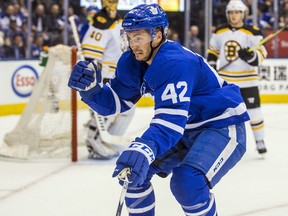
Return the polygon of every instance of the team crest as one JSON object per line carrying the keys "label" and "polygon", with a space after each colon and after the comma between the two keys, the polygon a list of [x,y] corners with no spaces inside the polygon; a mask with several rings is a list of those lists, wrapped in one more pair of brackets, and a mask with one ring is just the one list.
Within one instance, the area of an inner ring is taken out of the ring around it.
{"label": "team crest", "polygon": [[158,14],[158,11],[156,7],[151,6],[150,8],[149,8],[152,14],[154,15]]}
{"label": "team crest", "polygon": [[236,60],[238,57],[238,52],[241,48],[240,44],[236,41],[232,40],[230,40],[226,42],[224,46],[224,49],[226,60],[230,62]]}
{"label": "team crest", "polygon": [[103,16],[98,16],[97,19],[98,22],[103,24],[107,22],[106,18],[102,17]]}

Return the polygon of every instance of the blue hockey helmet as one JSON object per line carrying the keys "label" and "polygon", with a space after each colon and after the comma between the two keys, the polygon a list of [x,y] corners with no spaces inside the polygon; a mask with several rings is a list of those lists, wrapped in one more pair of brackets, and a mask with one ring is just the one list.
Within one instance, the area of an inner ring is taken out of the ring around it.
{"label": "blue hockey helmet", "polygon": [[169,24],[168,21],[167,16],[164,10],[157,4],[142,4],[137,6],[128,12],[125,16],[123,20],[122,26],[124,31],[127,32],[135,31],[144,29],[148,31],[152,37],[153,39],[156,35],[156,28],[161,27],[163,32],[163,35],[166,37]]}

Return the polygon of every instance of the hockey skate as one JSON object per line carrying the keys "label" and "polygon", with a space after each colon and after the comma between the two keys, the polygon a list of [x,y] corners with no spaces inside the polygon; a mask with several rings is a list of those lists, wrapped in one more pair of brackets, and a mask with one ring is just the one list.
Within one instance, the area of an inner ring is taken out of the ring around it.
{"label": "hockey skate", "polygon": [[267,150],[265,144],[263,140],[258,140],[260,141],[256,141],[256,144],[257,150],[259,154],[263,154],[267,152]]}

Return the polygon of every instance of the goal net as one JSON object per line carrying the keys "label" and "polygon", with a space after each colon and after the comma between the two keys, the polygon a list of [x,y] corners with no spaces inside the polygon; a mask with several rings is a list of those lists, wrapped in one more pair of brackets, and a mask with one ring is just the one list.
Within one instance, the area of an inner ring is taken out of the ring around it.
{"label": "goal net", "polygon": [[77,97],[76,93],[70,89],[67,85],[71,70],[71,68],[76,62],[77,57],[76,50],[64,45],[58,45],[49,48],[48,55],[48,61],[39,79],[35,84],[30,99],[25,108],[15,128],[10,132],[5,134],[3,147],[0,150],[0,156],[5,157],[23,159],[63,158],[72,158],[72,162],[77,160],[77,145],[84,142],[85,133],[84,128],[77,130],[77,110],[76,112]]}

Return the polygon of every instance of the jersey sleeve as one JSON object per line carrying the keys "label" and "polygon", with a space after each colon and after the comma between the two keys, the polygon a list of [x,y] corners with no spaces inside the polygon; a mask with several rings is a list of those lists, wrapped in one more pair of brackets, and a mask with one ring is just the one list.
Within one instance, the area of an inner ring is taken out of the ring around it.
{"label": "jersey sleeve", "polygon": [[141,97],[140,91],[141,81],[141,72],[139,76],[136,74],[146,69],[142,63],[132,62],[130,53],[124,53],[119,60],[115,74],[114,78],[110,80],[110,82],[103,86],[102,91],[88,98],[82,96],[87,93],[81,91],[82,100],[87,104],[94,110],[101,115],[105,116],[124,112],[128,110],[134,106]]}
{"label": "jersey sleeve", "polygon": [[[187,122],[189,106],[190,106],[190,98],[193,88],[193,74],[191,74],[191,69],[187,64],[175,60],[161,65],[165,65],[157,69],[153,72],[161,71],[161,77],[159,74],[150,78],[152,83],[152,89],[154,89],[155,113],[149,128],[144,133],[141,138],[151,141],[154,141],[156,145],[158,155],[163,153],[175,145],[182,136]],[[179,66],[181,63],[181,70],[179,70]]]}
{"label": "jersey sleeve", "polygon": [[249,48],[254,47],[256,47],[254,51],[256,52],[257,58],[254,60],[257,61],[257,65],[261,65],[266,57],[267,57],[267,51],[264,45],[256,46],[261,42],[259,41],[263,40],[263,36],[262,32],[258,27],[254,26],[252,28],[251,26],[249,30],[251,31],[252,35],[247,36],[249,37],[247,44],[249,44]]}
{"label": "jersey sleeve", "polygon": [[208,53],[207,58],[208,64],[214,67],[215,69],[216,67],[216,63],[219,57],[220,51],[220,47],[217,42],[217,37],[218,37],[216,33],[213,33],[210,40],[210,44],[208,49],[207,51],[207,55]]}

